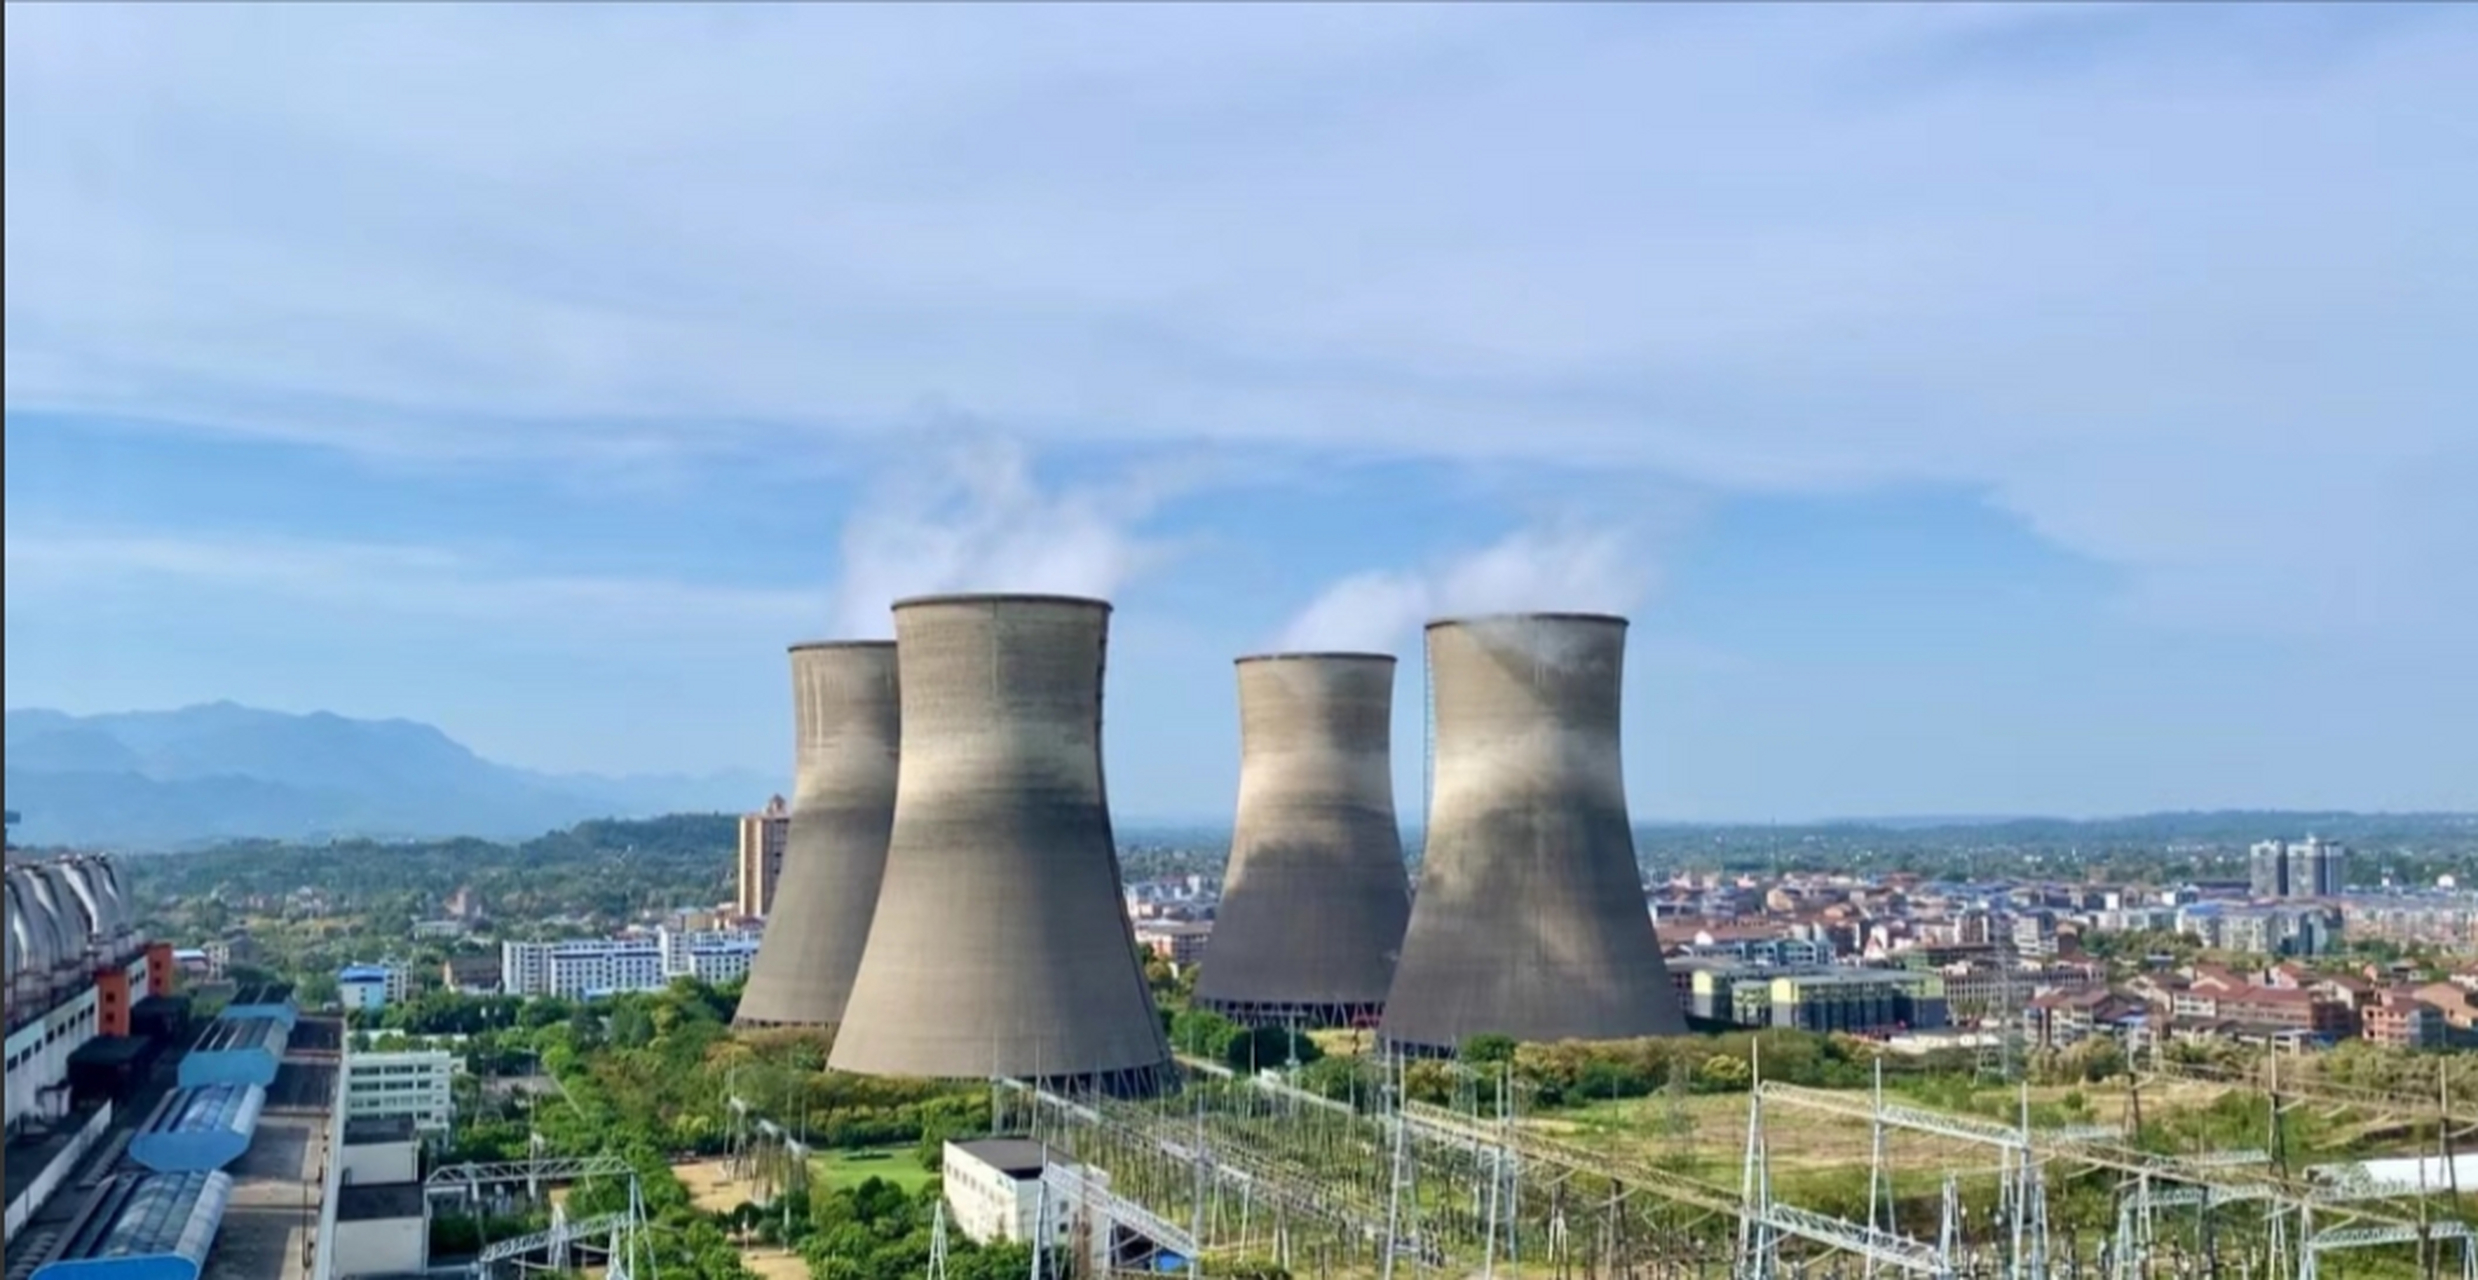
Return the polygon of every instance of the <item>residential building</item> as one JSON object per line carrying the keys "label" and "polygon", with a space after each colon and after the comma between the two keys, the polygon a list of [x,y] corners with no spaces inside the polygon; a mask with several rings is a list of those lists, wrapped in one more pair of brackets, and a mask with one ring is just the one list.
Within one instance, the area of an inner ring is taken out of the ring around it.
{"label": "residential building", "polygon": [[346,965],[338,974],[339,1003],[346,1012],[372,1012],[390,1005],[404,1002],[410,995],[410,974],[403,966],[390,962]]}
{"label": "residential building", "polygon": [[480,995],[498,992],[501,988],[502,956],[482,954],[449,957],[442,963],[441,982],[446,989],[463,995]]}
{"label": "residential building", "polygon": [[2451,892],[2352,897],[2342,901],[2341,908],[2350,937],[2432,946],[2466,954],[2478,949],[2478,894]]}
{"label": "residential building", "polygon": [[2101,989],[2050,992],[2033,998],[2025,1007],[2027,1031],[2033,1042],[2042,1047],[2064,1047],[2099,1034],[2124,1036],[2147,1021],[2148,1006],[2133,996]]}
{"label": "residential building", "polygon": [[767,917],[780,876],[789,834],[790,810],[783,796],[775,795],[760,812],[743,815],[739,821],[735,908],[737,915],[745,919],[761,919]]}
{"label": "residential building", "polygon": [[1134,926],[1135,941],[1155,955],[1181,967],[1199,962],[1209,943],[1213,925],[1209,922],[1189,921],[1147,921]]}
{"label": "residential building", "polygon": [[2464,1043],[2478,1041],[2478,1004],[2469,988],[2457,982],[2440,982],[2420,986],[2412,992],[2417,998],[2438,1009],[2445,1021],[2449,1034],[2457,1041]]}
{"label": "residential building", "polygon": [[2058,953],[2057,922],[2053,913],[2042,910],[2017,915],[2013,920],[2011,935],[2015,951],[2025,957],[2052,957]]}
{"label": "residential building", "polygon": [[2288,864],[2285,844],[2278,841],[2260,841],[2249,847],[2249,895],[2257,900],[2288,897]]}
{"label": "residential building", "polygon": [[342,1059],[344,1120],[408,1116],[418,1129],[428,1132],[446,1131],[452,1123],[454,1110],[452,1080],[463,1067],[457,1055],[443,1048],[379,1052],[347,1052]]}
{"label": "residential building", "polygon": [[2386,991],[2362,1011],[2363,1037],[2369,1042],[2394,1047],[2412,1049],[2439,1049],[2446,1046],[2449,1032],[2445,1016],[2441,1010],[2410,992]]}
{"label": "residential building", "polygon": [[503,943],[500,961],[500,988],[509,995],[587,998],[629,991],[659,990],[681,976],[719,983],[744,977],[759,945],[760,933],[742,930],[689,932],[660,928],[649,934],[606,939]]}

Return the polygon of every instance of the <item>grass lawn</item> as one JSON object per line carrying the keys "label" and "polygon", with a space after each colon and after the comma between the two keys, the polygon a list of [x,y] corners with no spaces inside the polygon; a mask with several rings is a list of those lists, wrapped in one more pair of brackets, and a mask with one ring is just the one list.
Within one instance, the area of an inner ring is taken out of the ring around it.
{"label": "grass lawn", "polygon": [[921,1167],[912,1147],[829,1151],[816,1156],[813,1165],[814,1172],[824,1185],[838,1187],[855,1186],[873,1176],[886,1180],[911,1193],[935,1180],[938,1175]]}

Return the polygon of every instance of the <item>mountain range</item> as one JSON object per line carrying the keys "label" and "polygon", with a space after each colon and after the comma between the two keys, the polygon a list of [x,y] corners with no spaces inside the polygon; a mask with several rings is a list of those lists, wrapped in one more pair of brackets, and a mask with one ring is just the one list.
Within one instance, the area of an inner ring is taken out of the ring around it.
{"label": "mountain range", "polygon": [[592,818],[753,810],[787,781],[751,772],[620,777],[539,773],[486,760],[433,726],[408,720],[359,720],[327,713],[291,714],[221,702],[178,709],[79,716],[37,707],[5,712],[6,806],[25,815],[14,836],[30,844],[172,849],[241,836],[299,840],[349,836],[393,838],[530,836]]}

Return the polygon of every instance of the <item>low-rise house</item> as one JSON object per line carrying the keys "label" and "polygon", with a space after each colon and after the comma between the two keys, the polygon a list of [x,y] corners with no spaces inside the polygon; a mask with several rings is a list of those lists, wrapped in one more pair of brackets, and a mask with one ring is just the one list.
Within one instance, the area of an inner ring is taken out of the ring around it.
{"label": "low-rise house", "polygon": [[2392,990],[2381,994],[2363,1013],[2363,1037],[2371,1043],[2406,1049],[2440,1049],[2447,1043],[2447,1026],[2442,1011],[2408,991]]}

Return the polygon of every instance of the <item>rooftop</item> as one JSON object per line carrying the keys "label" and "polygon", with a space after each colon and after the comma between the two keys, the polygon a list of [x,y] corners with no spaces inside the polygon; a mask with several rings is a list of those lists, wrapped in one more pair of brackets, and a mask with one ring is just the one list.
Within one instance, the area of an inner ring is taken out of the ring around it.
{"label": "rooftop", "polygon": [[139,1256],[182,1256],[194,1266],[202,1261],[229,1202],[233,1180],[220,1172],[124,1173],[95,1192],[54,1256],[53,1263]]}
{"label": "rooftop", "polygon": [[348,1120],[344,1125],[343,1140],[346,1146],[373,1145],[411,1141],[416,1133],[416,1123],[411,1115],[393,1115],[389,1116],[366,1116]]}
{"label": "rooftop", "polygon": [[952,1143],[958,1150],[1018,1180],[1038,1177],[1048,1161],[1047,1144],[1025,1139],[1000,1139],[995,1138]]}
{"label": "rooftop", "polygon": [[336,1218],[338,1222],[374,1221],[396,1219],[419,1219],[424,1213],[424,1193],[422,1184],[417,1182],[378,1184],[349,1184],[339,1187]]}
{"label": "rooftop", "polygon": [[32,1122],[6,1140],[4,1158],[6,1187],[15,1188],[29,1185],[69,1148],[75,1137],[92,1118],[96,1109],[91,1107],[74,1111],[48,1127]]}

